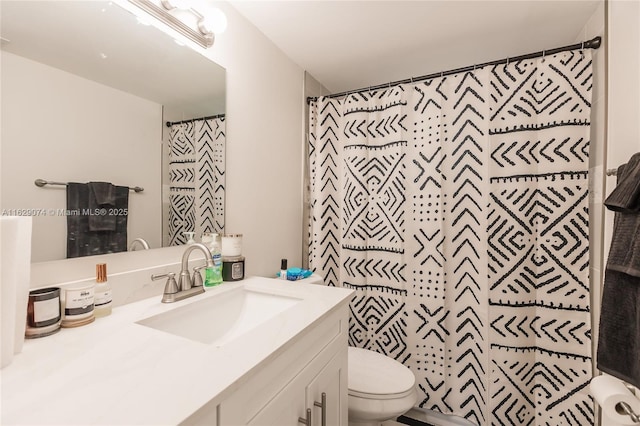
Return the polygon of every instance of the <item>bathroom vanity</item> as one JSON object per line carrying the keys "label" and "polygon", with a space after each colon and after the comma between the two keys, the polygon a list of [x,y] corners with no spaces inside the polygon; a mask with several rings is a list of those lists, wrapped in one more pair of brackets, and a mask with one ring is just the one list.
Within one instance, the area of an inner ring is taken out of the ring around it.
{"label": "bathroom vanity", "polygon": [[160,295],[114,308],[112,315],[75,329],[64,329],[55,335],[25,342],[23,352],[15,357],[13,363],[2,370],[2,424],[122,424],[133,425],[154,424],[259,425],[298,425],[300,420],[309,420],[309,425],[347,425],[347,356],[348,304],[353,291],[265,278],[252,277],[238,282],[226,283],[193,298],[169,304],[160,304]]}

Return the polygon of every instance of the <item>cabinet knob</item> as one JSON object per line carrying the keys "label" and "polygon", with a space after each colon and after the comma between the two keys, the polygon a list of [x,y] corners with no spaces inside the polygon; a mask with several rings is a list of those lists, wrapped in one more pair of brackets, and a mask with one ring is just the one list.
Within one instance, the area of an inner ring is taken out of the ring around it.
{"label": "cabinet knob", "polygon": [[299,417],[298,422],[303,424],[307,426],[311,426],[311,418],[312,414],[311,413],[311,409],[308,408],[306,411],[306,418]]}
{"label": "cabinet knob", "polygon": [[322,391],[321,398],[321,402],[314,401],[314,406],[322,408],[321,409],[321,426],[326,426],[326,412],[327,408],[326,401],[326,393]]}

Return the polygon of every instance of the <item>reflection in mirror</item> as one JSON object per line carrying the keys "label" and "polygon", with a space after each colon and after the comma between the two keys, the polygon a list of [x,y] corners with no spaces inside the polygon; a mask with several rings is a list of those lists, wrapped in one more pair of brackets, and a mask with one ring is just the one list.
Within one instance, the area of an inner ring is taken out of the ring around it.
{"label": "reflection in mirror", "polygon": [[[135,238],[144,238],[153,249],[170,242],[170,231],[179,232],[188,227],[210,226],[195,218],[205,214],[214,231],[224,227],[224,156],[225,70],[200,53],[178,42],[111,1],[1,1],[0,6],[2,44],[1,71],[1,207],[4,214],[33,215],[32,262],[62,259],[66,257],[68,208],[65,187],[48,185],[41,188],[34,185],[36,179],[60,182],[110,182],[117,186],[145,188],[141,193],[129,192],[127,211],[127,247]],[[204,154],[204,166],[197,159],[196,139],[209,138],[211,151]],[[198,185],[196,166],[209,170],[211,190]],[[198,190],[212,199],[209,209],[196,211]],[[176,184],[170,181],[170,171],[173,177],[193,175],[193,182]],[[174,197],[180,191],[192,196]],[[170,166],[170,150],[176,165]],[[180,122],[167,128],[166,122]]]}

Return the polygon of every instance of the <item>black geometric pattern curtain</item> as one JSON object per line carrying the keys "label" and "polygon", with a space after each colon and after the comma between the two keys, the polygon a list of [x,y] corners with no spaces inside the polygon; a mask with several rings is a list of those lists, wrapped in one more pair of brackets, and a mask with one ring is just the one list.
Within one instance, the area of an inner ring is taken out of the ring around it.
{"label": "black geometric pattern curtain", "polygon": [[200,238],[203,232],[223,232],[225,222],[224,211],[225,189],[225,117],[220,116],[212,119],[200,119],[172,125],[170,129],[169,142],[169,239],[170,245],[180,245],[188,242],[183,232],[195,232],[196,238]]}
{"label": "black geometric pattern curtain", "polygon": [[591,334],[588,275],[588,180],[589,124],[592,81],[590,51],[570,51],[551,56],[501,65],[337,99],[321,98],[311,104],[309,141],[311,186],[310,265],[324,276],[326,284],[357,290],[351,304],[349,343],[391,356],[413,369],[421,393],[419,407],[459,415],[479,425],[593,425],[593,402],[586,389],[591,377]]}

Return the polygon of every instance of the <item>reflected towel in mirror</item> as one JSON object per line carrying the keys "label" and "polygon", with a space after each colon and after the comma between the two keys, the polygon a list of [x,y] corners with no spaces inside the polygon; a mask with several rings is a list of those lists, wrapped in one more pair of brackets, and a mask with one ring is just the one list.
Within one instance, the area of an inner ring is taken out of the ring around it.
{"label": "reflected towel in mirror", "polygon": [[94,212],[104,211],[104,214],[93,214],[89,216],[89,231],[116,231],[116,217],[115,213],[117,213],[116,206],[116,187],[108,182],[88,182],[89,192],[89,197],[88,201],[90,209]]}
{"label": "reflected towel in mirror", "polygon": [[[70,258],[127,251],[127,229],[128,207],[129,187],[115,186],[115,207],[105,209],[106,212],[91,207],[90,199],[93,198],[89,184],[69,182],[66,189],[67,201],[67,258]],[[101,216],[111,213],[115,218],[115,231],[92,231],[89,224],[91,216]]]}

